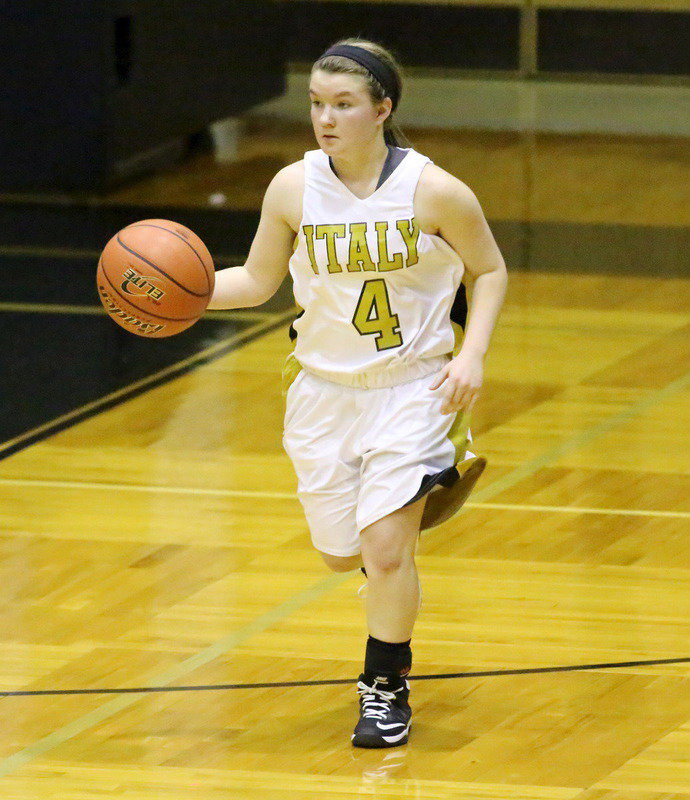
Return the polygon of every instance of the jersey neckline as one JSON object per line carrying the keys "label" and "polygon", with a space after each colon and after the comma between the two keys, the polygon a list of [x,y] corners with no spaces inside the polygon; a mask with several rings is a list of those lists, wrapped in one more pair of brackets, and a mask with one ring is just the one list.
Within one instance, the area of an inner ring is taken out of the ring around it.
{"label": "jersey neckline", "polygon": [[361,202],[367,202],[373,198],[389,181],[397,171],[409,153],[410,149],[395,147],[387,144],[388,153],[380,174],[376,187],[372,193],[364,198],[359,197],[353,193],[338,176],[335,171],[331,157],[327,156],[327,160],[330,174],[335,182],[346,192],[352,197]]}

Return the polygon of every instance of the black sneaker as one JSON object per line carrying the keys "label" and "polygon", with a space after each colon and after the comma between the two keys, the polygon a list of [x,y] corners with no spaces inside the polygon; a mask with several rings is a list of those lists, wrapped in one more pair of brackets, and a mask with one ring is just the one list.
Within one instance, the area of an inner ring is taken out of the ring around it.
{"label": "black sneaker", "polygon": [[352,736],[352,742],[355,747],[372,748],[381,748],[399,746],[407,743],[411,720],[411,710],[408,703],[409,691],[409,683],[405,680],[402,686],[394,690],[387,689],[385,684],[376,680],[368,680],[361,674],[357,686],[360,697],[360,718]]}

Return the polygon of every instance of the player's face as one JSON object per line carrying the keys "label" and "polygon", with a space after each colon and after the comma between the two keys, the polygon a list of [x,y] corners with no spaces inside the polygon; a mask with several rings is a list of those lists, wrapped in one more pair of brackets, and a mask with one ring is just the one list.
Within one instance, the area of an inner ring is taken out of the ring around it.
{"label": "player's face", "polygon": [[317,141],[321,148],[330,155],[336,155],[341,152],[369,144],[376,139],[382,129],[383,122],[389,113],[390,100],[386,99],[382,104],[373,104],[364,78],[344,73],[329,73],[316,69],[312,74],[310,84],[311,119]]}

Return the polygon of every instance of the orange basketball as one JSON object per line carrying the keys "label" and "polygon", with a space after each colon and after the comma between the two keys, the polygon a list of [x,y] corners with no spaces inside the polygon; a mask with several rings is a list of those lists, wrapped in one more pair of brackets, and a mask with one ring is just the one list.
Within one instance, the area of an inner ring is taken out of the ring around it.
{"label": "orange basketball", "polygon": [[201,239],[185,226],[169,220],[151,219],[135,222],[119,231],[106,245],[100,257],[97,272],[97,289],[103,306],[114,321],[130,332],[147,337],[167,337],[188,328],[202,316],[213,292],[215,275],[212,257]]}

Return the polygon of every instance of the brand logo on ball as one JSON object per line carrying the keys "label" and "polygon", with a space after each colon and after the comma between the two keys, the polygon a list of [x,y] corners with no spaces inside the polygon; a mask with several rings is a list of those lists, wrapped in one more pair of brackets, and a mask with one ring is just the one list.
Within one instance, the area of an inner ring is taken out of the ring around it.
{"label": "brand logo on ball", "polygon": [[146,296],[150,298],[153,302],[158,303],[166,293],[153,283],[161,279],[142,275],[130,266],[123,275],[123,280],[121,287],[124,292],[131,295]]}
{"label": "brand logo on ball", "polygon": [[112,317],[117,317],[121,322],[121,324],[136,328],[138,333],[144,335],[157,333],[161,331],[165,328],[165,324],[156,324],[144,321],[119,307],[108,292],[103,286],[99,286],[99,293],[106,309]]}

